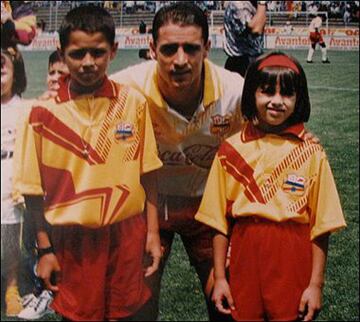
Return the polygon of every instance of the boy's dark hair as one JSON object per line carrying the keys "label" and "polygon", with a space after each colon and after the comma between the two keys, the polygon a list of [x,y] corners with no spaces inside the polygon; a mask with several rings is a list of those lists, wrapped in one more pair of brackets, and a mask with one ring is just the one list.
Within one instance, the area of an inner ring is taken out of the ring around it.
{"label": "boy's dark hair", "polygon": [[83,31],[89,33],[101,32],[105,37],[111,46],[113,46],[115,42],[115,26],[114,21],[111,15],[105,9],[98,6],[88,5],[84,5],[75,8],[69,11],[65,17],[60,27],[59,31],[60,45],[63,51],[69,43],[70,32],[78,30]]}
{"label": "boy's dark hair", "polygon": [[172,23],[180,25],[191,26],[195,25],[201,27],[202,31],[202,37],[205,44],[208,40],[209,34],[209,30],[207,18],[203,10],[202,10],[196,5],[189,2],[181,2],[173,4],[164,6],[155,14],[153,21],[152,30],[152,35],[154,43],[156,44],[158,37],[158,32],[161,27],[167,24]]}
{"label": "boy's dark hair", "polygon": [[10,47],[6,49],[1,49],[1,54],[3,54],[10,58],[12,62],[13,66],[13,71],[14,75],[12,87],[11,92],[12,92],[12,96],[16,94],[16,95],[21,96],[22,93],[26,90],[27,82],[24,63],[23,58],[19,50],[15,47]]}
{"label": "boy's dark hair", "polygon": [[49,67],[58,62],[62,62],[62,60],[61,56],[57,50],[53,51],[49,56],[48,61],[48,67]]}
{"label": "boy's dark hair", "polygon": [[[261,56],[248,67],[245,77],[241,105],[242,115],[249,120],[253,120],[257,115],[256,103],[255,98],[255,93],[258,88],[266,88],[275,90],[277,79],[280,81],[281,93],[287,95],[296,94],[296,98],[295,109],[293,113],[286,121],[287,126],[302,122],[307,122],[309,118],[311,109],[309,96],[306,77],[303,69],[299,62],[294,58],[280,51],[275,51]],[[261,62],[273,55],[282,55],[287,56],[297,67],[300,73],[297,73],[289,68],[279,67],[266,67],[260,70],[258,69]],[[269,84],[271,88],[267,88]]]}

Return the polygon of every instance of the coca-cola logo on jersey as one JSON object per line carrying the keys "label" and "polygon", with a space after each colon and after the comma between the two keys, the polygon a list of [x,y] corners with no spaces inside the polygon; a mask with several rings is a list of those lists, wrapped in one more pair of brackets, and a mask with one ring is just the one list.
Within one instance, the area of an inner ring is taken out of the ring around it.
{"label": "coca-cola logo on jersey", "polygon": [[160,157],[164,164],[169,165],[191,165],[193,164],[199,167],[209,169],[211,165],[217,151],[218,146],[204,145],[199,144],[195,144],[186,147],[181,151],[160,150]]}

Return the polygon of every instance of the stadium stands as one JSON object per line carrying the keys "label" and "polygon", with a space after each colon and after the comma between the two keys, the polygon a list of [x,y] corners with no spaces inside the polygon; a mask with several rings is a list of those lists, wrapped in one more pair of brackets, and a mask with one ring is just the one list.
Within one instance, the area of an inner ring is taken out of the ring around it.
{"label": "stadium stands", "polygon": [[[170,1],[139,1],[122,1],[124,2],[113,1],[33,1],[34,10],[37,15],[38,21],[44,21],[46,27],[45,31],[53,31],[57,30],[64,16],[71,7],[85,2],[106,7],[114,17],[117,27],[137,27],[142,19],[149,28],[151,26],[153,17],[158,6],[163,5]],[[293,16],[285,15],[281,15],[279,11],[288,11],[289,7],[286,5],[286,1],[269,1],[268,6],[268,17],[269,25],[284,25],[290,19],[292,25],[305,26],[310,22],[309,15],[318,11],[327,11],[329,18],[329,26],[344,27],[342,26],[357,27],[359,20],[359,1],[293,1],[293,3],[299,2],[302,4],[301,11],[297,11],[300,7],[295,6],[291,8],[293,11]],[[209,10],[209,23],[211,18],[212,25],[218,26],[223,24],[223,1],[195,1],[198,3],[203,2],[202,7],[209,9],[215,8],[217,10]],[[305,10],[309,14],[303,14]],[[275,2],[276,6],[271,5]],[[122,8],[119,6],[122,2]],[[326,7],[323,3],[327,3]],[[130,4],[130,7],[126,7]]]}

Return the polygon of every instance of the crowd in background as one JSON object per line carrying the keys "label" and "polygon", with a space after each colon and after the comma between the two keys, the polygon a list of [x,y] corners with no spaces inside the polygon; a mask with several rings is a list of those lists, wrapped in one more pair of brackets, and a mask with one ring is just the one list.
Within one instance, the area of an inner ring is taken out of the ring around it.
{"label": "crowd in background", "polygon": [[[271,12],[287,11],[304,12],[311,12],[315,13],[319,11],[327,11],[329,18],[342,18],[344,22],[359,21],[359,1],[267,1],[267,10]],[[51,6],[73,7],[85,2],[102,6],[108,9],[120,9],[120,3],[122,3],[122,8],[125,13],[148,12],[154,13],[166,4],[174,3],[179,1],[96,1],[33,1],[33,6],[38,7]],[[205,10],[223,10],[226,3],[226,1],[193,1]]]}

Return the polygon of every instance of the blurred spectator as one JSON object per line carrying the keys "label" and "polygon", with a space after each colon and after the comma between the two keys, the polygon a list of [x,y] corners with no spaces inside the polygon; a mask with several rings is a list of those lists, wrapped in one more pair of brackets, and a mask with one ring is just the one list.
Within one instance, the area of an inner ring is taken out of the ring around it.
{"label": "blurred spectator", "polygon": [[30,1],[5,1],[1,0],[1,47],[5,48],[17,45],[18,44],[25,45],[29,45],[35,36],[36,34],[36,18],[32,10]]}
{"label": "blurred spectator", "polygon": [[138,52],[139,58],[147,60],[151,60],[152,58],[150,52],[150,50],[148,49],[139,49],[139,54]]}
{"label": "blurred spectator", "polygon": [[146,24],[142,19],[139,24],[139,33],[141,34],[145,34],[147,31],[147,26]]}
{"label": "blurred spectator", "polygon": [[224,25],[225,33],[224,50],[228,57],[225,64],[225,69],[236,72],[243,76],[245,75],[246,70],[250,63],[263,53],[264,45],[264,34],[263,34],[266,21],[266,1],[227,1],[224,16]]}

